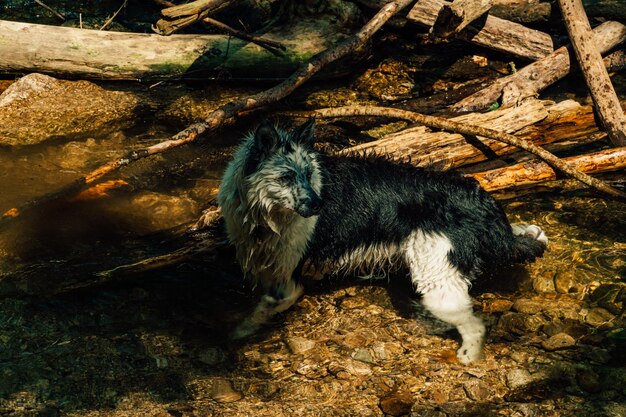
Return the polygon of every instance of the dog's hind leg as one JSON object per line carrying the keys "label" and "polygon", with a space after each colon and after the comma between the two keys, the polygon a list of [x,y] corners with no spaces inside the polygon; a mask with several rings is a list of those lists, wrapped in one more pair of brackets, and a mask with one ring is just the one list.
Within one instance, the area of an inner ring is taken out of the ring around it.
{"label": "dog's hind leg", "polygon": [[297,281],[290,279],[283,283],[274,283],[268,290],[266,294],[262,296],[261,300],[251,315],[238,325],[231,335],[232,339],[239,339],[247,337],[254,333],[271,319],[276,314],[287,310],[298,300],[303,293],[303,287]]}
{"label": "dog's hind leg", "polygon": [[426,233],[417,230],[406,241],[405,254],[407,263],[410,269],[412,280],[417,289],[422,295],[422,304],[436,317],[455,326],[462,337],[462,345],[457,352],[457,356],[460,362],[466,364],[482,358],[485,333],[485,327],[481,319],[474,314],[471,299],[468,292],[469,288],[469,282],[463,274],[454,266],[450,262],[448,256],[452,247],[448,238],[443,235]]}

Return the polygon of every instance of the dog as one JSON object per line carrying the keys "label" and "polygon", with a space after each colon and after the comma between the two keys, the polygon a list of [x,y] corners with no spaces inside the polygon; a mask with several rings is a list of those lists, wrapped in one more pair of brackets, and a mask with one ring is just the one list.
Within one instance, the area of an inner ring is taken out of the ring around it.
{"label": "dog", "polygon": [[510,224],[498,203],[473,180],[454,172],[419,168],[372,154],[337,156],[323,154],[314,150],[314,121],[310,120],[292,131],[287,131],[265,122],[245,137],[224,173],[218,197],[229,240],[236,248],[237,259],[244,273],[264,288],[265,294],[256,308],[233,332],[235,338],[245,337],[255,332],[274,315],[291,307],[303,293],[299,272],[305,261],[347,273],[365,273],[400,265],[407,269],[416,291],[422,295],[422,304],[436,317],[455,326],[463,339],[457,355],[460,362],[466,364],[482,358],[485,330],[482,320],[474,314],[468,291],[472,282],[484,272],[500,266],[530,261],[542,255],[549,240],[537,225]]}

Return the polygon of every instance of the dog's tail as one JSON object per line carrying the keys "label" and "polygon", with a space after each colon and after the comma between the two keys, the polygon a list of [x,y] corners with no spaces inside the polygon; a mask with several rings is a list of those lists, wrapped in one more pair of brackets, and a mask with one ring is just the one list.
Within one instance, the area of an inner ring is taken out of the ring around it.
{"label": "dog's tail", "polygon": [[520,263],[534,260],[538,257],[542,256],[547,247],[548,239],[542,229],[535,225],[518,224],[511,224],[515,240],[514,243],[512,258],[514,263]]}

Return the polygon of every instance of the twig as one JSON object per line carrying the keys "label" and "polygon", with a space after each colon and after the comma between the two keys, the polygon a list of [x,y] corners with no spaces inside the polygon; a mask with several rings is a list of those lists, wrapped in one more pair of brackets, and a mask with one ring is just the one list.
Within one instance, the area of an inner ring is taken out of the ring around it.
{"label": "twig", "polygon": [[109,18],[99,30],[104,30],[108,25],[112,23],[112,22],[115,18],[127,4],[127,0],[124,0],[123,4],[119,7],[117,11]]}
{"label": "twig", "polygon": [[602,181],[583,173],[544,149],[528,141],[521,139],[510,134],[478,126],[469,125],[434,116],[430,116],[398,109],[372,106],[347,106],[345,107],[320,109],[305,113],[328,118],[355,116],[377,116],[397,118],[424,125],[428,127],[474,136],[481,136],[500,141],[525,150],[537,156],[554,168],[570,176],[595,189],[616,197],[626,198],[626,193],[616,189]]}
{"label": "twig", "polygon": [[626,117],[623,112],[601,57],[593,41],[592,31],[587,18],[581,0],[558,0],[570,39],[589,89],[599,117],[611,140],[616,146],[626,146]]}
{"label": "twig", "polygon": [[282,51],[286,51],[286,47],[281,43],[263,38],[254,36],[238,30],[209,17],[204,17],[202,21],[215,27],[236,37],[258,45],[273,53],[277,53],[282,54]]}
{"label": "twig", "polygon": [[309,79],[326,65],[348,54],[364,45],[378,29],[398,11],[410,4],[413,0],[396,0],[385,5],[380,10],[361,30],[333,47],[315,55],[288,78],[276,86],[260,93],[250,96],[234,100],[210,113],[204,121],[192,125],[175,135],[171,139],[140,150],[131,151],[124,157],[103,165],[59,191],[39,198],[27,203],[19,208],[13,208],[4,213],[2,217],[3,222],[18,216],[26,209],[63,196],[67,196],[81,190],[86,185],[91,184],[103,176],[140,159],[192,142],[201,134],[219,127],[226,121],[246,111],[252,110],[278,101],[284,98]]}
{"label": "twig", "polygon": [[[286,50],[285,46],[279,42],[266,39],[262,37],[257,37],[235,29],[230,26],[209,17],[204,17],[202,21],[236,37],[258,45],[266,49],[272,53],[279,54]],[[167,0],[152,0],[164,7],[173,7],[177,5]]]}
{"label": "twig", "polygon": [[62,14],[55,10],[50,7],[40,0],[35,0],[35,4],[36,3],[42,7],[49,11],[62,20],[64,21],[67,19]]}

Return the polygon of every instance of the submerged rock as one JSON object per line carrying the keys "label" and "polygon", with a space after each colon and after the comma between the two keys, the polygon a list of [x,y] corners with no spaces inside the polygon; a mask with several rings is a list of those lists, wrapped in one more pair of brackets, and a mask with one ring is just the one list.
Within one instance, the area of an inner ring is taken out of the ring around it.
{"label": "submerged rock", "polygon": [[23,77],[7,88],[0,96],[0,145],[32,145],[54,138],[71,138],[75,139],[93,136],[99,136],[130,127],[136,118],[136,111],[141,101],[133,94],[124,92],[107,90],[88,81],[63,81],[43,74],[33,73]]}

